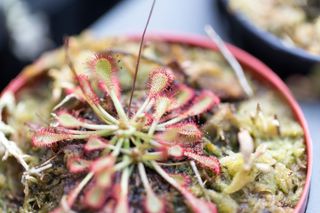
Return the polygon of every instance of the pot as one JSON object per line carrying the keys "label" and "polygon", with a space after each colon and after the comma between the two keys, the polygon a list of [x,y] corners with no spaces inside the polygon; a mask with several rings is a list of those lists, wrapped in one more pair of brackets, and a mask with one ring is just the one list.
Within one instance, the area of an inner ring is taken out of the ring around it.
{"label": "pot", "polygon": [[[284,83],[273,71],[260,61],[246,52],[228,43],[227,46],[231,52],[245,69],[255,78],[279,93],[283,100],[290,108],[297,122],[300,124],[304,131],[304,137],[306,145],[307,161],[307,172],[305,185],[301,196],[294,211],[296,213],[305,212],[310,185],[312,166],[312,144],[310,135],[306,121],[301,109],[286,85]],[[216,45],[210,40],[202,36],[159,34],[153,34],[146,37],[146,40],[159,40],[174,43],[179,43],[198,47],[211,49],[214,51],[218,50]],[[47,62],[48,57],[45,56],[41,58],[32,65],[23,70],[16,78],[12,80],[2,93],[10,91],[16,94],[33,79],[41,74],[45,63]],[[141,36],[135,35],[129,35],[128,38],[134,40],[139,40]]]}
{"label": "pot", "polygon": [[270,33],[256,26],[247,18],[239,12],[232,11],[229,6],[228,0],[218,0],[222,16],[226,17],[229,22],[230,34],[231,38],[240,46],[259,58],[267,64],[282,77],[286,76],[293,73],[297,73],[306,74],[315,69],[318,64],[320,64],[320,55],[315,55],[308,52],[303,49],[286,45],[281,39]]}

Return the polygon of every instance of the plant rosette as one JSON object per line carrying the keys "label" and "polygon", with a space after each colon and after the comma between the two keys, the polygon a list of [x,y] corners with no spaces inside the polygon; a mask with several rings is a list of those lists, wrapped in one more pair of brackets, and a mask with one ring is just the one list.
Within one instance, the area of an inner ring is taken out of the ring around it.
{"label": "plant rosette", "polygon": [[[305,208],[310,183],[311,167],[311,140],[303,114],[284,83],[268,68],[256,59],[235,47],[228,45],[231,52],[245,68],[248,76],[279,94],[282,103],[291,111],[296,122],[294,134],[281,125],[281,114],[270,117],[262,112],[259,105],[249,119],[238,116],[226,116],[226,112],[218,123],[206,122],[217,119],[221,109],[227,110],[225,105],[244,102],[251,98],[239,95],[230,102],[225,94],[218,90],[202,87],[200,80],[197,85],[185,79],[192,79],[192,58],[185,58],[183,63],[178,62],[174,66],[156,55],[158,51],[162,52],[160,43],[165,43],[164,48],[173,46],[175,51],[191,48],[198,48],[192,51],[204,50],[216,53],[217,49],[214,43],[201,37],[164,35],[153,35],[146,38],[149,46],[141,57],[142,68],[138,78],[138,87],[133,99],[131,109],[128,105],[130,85],[126,76],[132,76],[132,62],[136,57],[125,44],[136,44],[138,37],[130,36],[123,39],[109,39],[97,41],[84,37],[70,38],[68,47],[46,54],[26,69],[8,85],[2,94],[1,103],[4,118],[1,139],[5,155],[14,156],[23,168],[22,180],[25,196],[24,207],[53,212],[91,211],[104,212],[128,212],[132,211],[163,212],[173,211],[180,208],[194,212],[231,212],[241,208],[237,196],[249,189],[254,178],[263,177],[269,171],[275,171],[276,192],[284,196],[291,191],[296,179],[289,183],[280,178],[290,174],[291,170],[282,159],[277,161],[272,152],[268,161],[265,152],[273,149],[271,144],[260,146],[265,140],[282,139],[300,137],[302,146],[295,150],[292,156],[304,156],[304,182],[291,210],[301,213]],[[31,134],[26,148],[21,148],[21,142],[13,142],[19,139],[10,116],[15,113],[24,90],[39,81],[50,81],[45,86],[50,92],[46,99],[50,104],[45,122],[36,122],[32,118],[27,121]],[[38,196],[43,188],[36,185],[54,173],[61,190],[49,207]],[[222,145],[234,141],[227,138],[231,135],[220,122],[225,119],[233,125],[236,144]],[[38,164],[30,162],[32,155],[38,156]],[[281,169],[289,172],[277,175]],[[236,148],[228,150],[223,146]]]}

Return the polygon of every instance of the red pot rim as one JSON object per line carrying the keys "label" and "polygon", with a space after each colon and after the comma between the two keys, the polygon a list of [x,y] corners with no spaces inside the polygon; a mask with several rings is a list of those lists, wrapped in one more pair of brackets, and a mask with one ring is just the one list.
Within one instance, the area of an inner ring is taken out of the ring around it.
{"label": "red pot rim", "polygon": [[[295,208],[295,213],[304,212],[306,207],[311,179],[312,165],[312,143],[310,134],[306,120],[301,109],[288,88],[280,78],[268,67],[263,63],[248,53],[230,44],[227,44],[228,48],[237,59],[252,75],[268,84],[270,87],[278,91],[283,100],[289,105],[296,119],[300,124],[304,130],[307,156],[307,172],[305,185],[301,196]],[[217,46],[212,41],[205,37],[197,35],[185,35],[154,33],[152,33],[145,37],[148,40],[157,40],[175,43],[180,43],[215,50],[217,50]],[[3,91],[2,94],[7,91],[10,91],[14,93],[18,92],[27,82],[29,78],[22,72],[14,79],[13,79]],[[140,36],[135,34],[127,36],[130,40],[136,40],[140,39]]]}

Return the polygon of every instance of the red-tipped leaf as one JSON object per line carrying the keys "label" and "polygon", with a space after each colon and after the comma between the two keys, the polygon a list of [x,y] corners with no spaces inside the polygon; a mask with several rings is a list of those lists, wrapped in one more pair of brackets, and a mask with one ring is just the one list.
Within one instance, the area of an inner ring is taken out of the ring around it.
{"label": "red-tipped leaf", "polygon": [[192,212],[197,213],[216,213],[218,212],[216,207],[215,204],[207,201],[205,201],[196,197],[190,192],[185,188],[181,187],[180,190],[181,193],[185,198],[188,206],[191,208]]}
{"label": "red-tipped leaf", "polygon": [[103,188],[105,188],[109,187],[112,183],[112,182],[114,171],[112,168],[107,168],[109,169],[104,169],[96,173],[95,177],[96,183],[99,186]]}
{"label": "red-tipped leaf", "polygon": [[189,109],[185,112],[185,116],[195,116],[205,112],[212,108],[214,106],[220,103],[220,99],[212,92],[207,90],[205,90],[201,92],[199,96],[198,96],[192,101],[193,103]]}
{"label": "red-tipped leaf", "polygon": [[150,73],[148,85],[149,91],[149,96],[152,97],[156,96],[160,94],[165,91],[168,86],[172,83],[174,79],[174,75],[173,74],[170,70],[166,68],[161,67],[156,69]]}
{"label": "red-tipped leaf", "polygon": [[168,97],[164,96],[160,96],[162,97],[158,97],[155,104],[155,112],[154,116],[155,120],[159,120],[167,110],[170,105],[171,101]]}
{"label": "red-tipped leaf", "polygon": [[175,158],[180,158],[184,156],[184,148],[178,145],[174,145],[174,146],[169,147],[167,150],[168,155]]}
{"label": "red-tipped leaf", "polygon": [[89,167],[90,167],[91,161],[86,160],[81,158],[78,156],[71,156],[73,157],[69,157],[67,161],[67,166],[68,170],[72,173],[80,173],[86,171],[88,171]]}
{"label": "red-tipped leaf", "polygon": [[107,140],[104,139],[97,136],[90,136],[88,140],[84,147],[84,150],[88,152],[97,150],[101,150],[107,147]]}
{"label": "red-tipped leaf", "polygon": [[114,164],[115,162],[115,158],[111,155],[108,156],[99,158],[97,160],[93,161],[93,163],[91,165],[90,170],[95,173],[101,171],[105,169],[111,168]]}
{"label": "red-tipped leaf", "polygon": [[107,198],[109,194],[107,193],[105,189],[97,185],[90,185],[86,191],[85,190],[84,201],[85,205],[91,208],[98,209],[102,207]]}
{"label": "red-tipped leaf", "polygon": [[191,101],[194,96],[195,93],[194,90],[187,86],[183,84],[179,85],[177,92],[174,96],[173,99],[173,101],[170,106],[168,110],[169,111],[174,110],[180,108],[184,106]]}
{"label": "red-tipped leaf", "polygon": [[191,180],[190,176],[183,174],[175,173],[177,174],[169,174],[171,178],[172,177],[180,186],[184,187],[187,187],[190,183],[191,185]]}
{"label": "red-tipped leaf", "polygon": [[178,135],[184,139],[191,139],[197,141],[201,139],[202,135],[202,133],[196,124],[192,122],[180,122],[180,123],[173,125],[169,126],[167,131],[174,131],[178,133]]}
{"label": "red-tipped leaf", "polygon": [[117,70],[116,63],[115,65],[114,60],[112,56],[107,54],[97,54],[89,63],[89,67],[92,71],[96,73],[97,77],[99,80],[99,87],[104,91],[108,93],[110,93],[110,91],[115,91],[115,92],[119,90],[119,86],[118,81],[115,75],[115,73]]}
{"label": "red-tipped leaf", "polygon": [[155,193],[151,192],[147,193],[145,198],[144,201],[144,207],[146,212],[149,213],[164,213],[165,211],[165,204],[164,200],[159,198]]}
{"label": "red-tipped leaf", "polygon": [[119,183],[115,187],[115,194],[117,201],[114,211],[114,213],[129,213],[129,206],[128,201],[127,192],[123,192]]}
{"label": "red-tipped leaf", "polygon": [[60,125],[64,127],[71,128],[75,128],[81,126],[81,121],[69,113],[65,111],[60,111],[62,112],[58,112],[56,118],[59,124]]}
{"label": "red-tipped leaf", "polygon": [[49,128],[41,128],[40,130],[36,131],[32,138],[32,144],[37,147],[41,147],[50,146],[55,143],[61,141],[65,140],[69,140],[73,138],[73,135],[63,131],[57,131],[57,129]]}
{"label": "red-tipped leaf", "polygon": [[88,76],[84,75],[79,75],[78,77],[78,81],[86,100],[90,105],[95,105],[99,104],[99,98],[96,94],[92,87],[90,82]]}
{"label": "red-tipped leaf", "polygon": [[200,166],[205,167],[210,169],[217,174],[220,174],[220,165],[219,161],[216,157],[212,156],[205,156],[194,153],[189,151],[185,151],[183,155],[191,159],[196,161]]}
{"label": "red-tipped leaf", "polygon": [[53,210],[49,212],[51,213],[65,213],[65,211],[61,208],[56,208]]}

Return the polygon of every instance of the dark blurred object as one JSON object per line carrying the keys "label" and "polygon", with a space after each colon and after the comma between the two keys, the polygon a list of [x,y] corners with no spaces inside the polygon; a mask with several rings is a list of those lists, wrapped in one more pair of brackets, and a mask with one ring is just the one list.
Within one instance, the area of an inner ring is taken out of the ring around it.
{"label": "dark blurred object", "polygon": [[320,79],[320,66],[316,66],[309,74],[305,75],[297,74],[289,76],[286,80],[286,82],[289,87],[294,95],[299,101],[310,102],[314,102],[320,100],[320,83],[319,85]]}
{"label": "dark blurred object", "polygon": [[302,49],[287,46],[277,37],[268,32],[258,28],[239,12],[240,13],[232,11],[228,6],[228,0],[217,0],[220,8],[221,14],[228,19],[230,26],[230,35],[231,37],[237,45],[247,50],[267,64],[282,77],[286,77],[291,74],[296,73],[305,74],[310,72],[320,61],[320,56],[313,55]]}
{"label": "dark blurred object", "polygon": [[[0,90],[27,64],[36,58],[40,54],[33,55],[32,50],[37,51],[37,48],[41,50],[51,49],[62,44],[64,35],[70,35],[77,34],[84,30],[113,6],[121,0],[33,0],[0,0],[0,65],[1,69]],[[19,49],[16,45],[20,43],[16,41],[17,37],[27,44],[29,36],[34,36],[37,40],[36,46],[30,45],[29,49],[24,52],[30,52],[30,55],[19,55]],[[46,41],[40,42],[40,37],[34,33],[31,33],[36,30],[45,35],[41,37]],[[23,38],[23,32],[28,32],[31,34]],[[20,18],[25,15],[28,18]],[[15,26],[17,22],[21,25]],[[38,29],[41,27],[46,29]],[[1,9],[1,3],[3,7]],[[39,47],[41,45],[44,47]]]}

